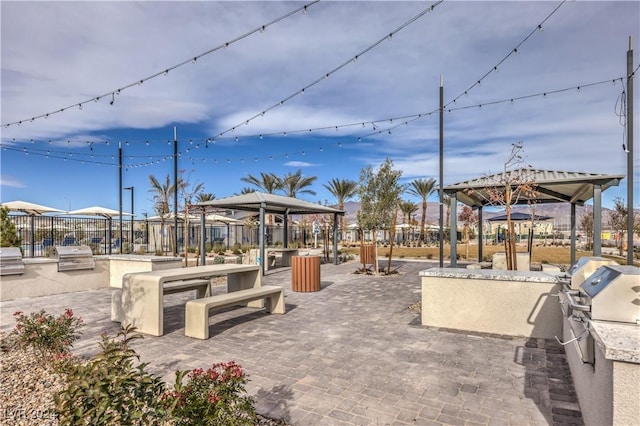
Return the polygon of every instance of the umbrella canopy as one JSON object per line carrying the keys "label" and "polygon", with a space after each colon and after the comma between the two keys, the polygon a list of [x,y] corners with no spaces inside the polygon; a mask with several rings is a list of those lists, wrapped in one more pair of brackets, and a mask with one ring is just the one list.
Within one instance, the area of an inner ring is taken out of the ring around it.
{"label": "umbrella canopy", "polygon": [[[542,221],[552,219],[549,216],[535,215],[527,213],[517,212],[512,212],[509,218],[513,221],[526,221],[537,220]],[[504,214],[502,215],[496,216],[488,219],[489,222],[506,221],[508,215]]]}
{"label": "umbrella canopy", "polygon": [[[208,223],[214,222],[218,222],[227,224],[242,223],[242,221],[229,217],[211,213],[206,215],[205,218]],[[194,214],[189,214],[188,219],[192,222],[199,222],[200,218],[200,215]],[[153,216],[146,220],[156,222],[161,221],[161,216]],[[168,214],[163,217],[167,221],[172,221],[174,218],[173,212]],[[178,221],[184,221],[184,214],[178,213]]]}
{"label": "umbrella canopy", "polygon": [[[108,218],[119,217],[120,213],[119,211],[98,206],[93,206],[87,208],[66,212],[67,215],[90,216],[100,216]],[[123,212],[121,216],[132,216],[132,214]]]}
{"label": "umbrella canopy", "polygon": [[242,221],[240,220],[229,217],[211,213],[212,214],[207,214],[205,217],[207,222],[219,222],[229,224],[242,223]]}
{"label": "umbrella canopy", "polygon": [[3,207],[7,207],[11,211],[16,211],[25,213],[29,215],[40,215],[44,213],[59,213],[63,212],[63,210],[28,202],[17,200],[18,201],[5,202],[1,203]]}

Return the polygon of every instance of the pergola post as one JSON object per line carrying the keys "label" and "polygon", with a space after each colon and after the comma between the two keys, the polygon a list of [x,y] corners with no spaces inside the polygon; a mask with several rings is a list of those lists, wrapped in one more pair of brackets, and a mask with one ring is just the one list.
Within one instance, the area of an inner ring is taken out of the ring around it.
{"label": "pergola post", "polygon": [[482,262],[483,260],[483,242],[484,238],[483,227],[483,208],[481,205],[478,209],[478,262]]}
{"label": "pergola post", "polygon": [[288,225],[289,209],[286,209],[283,215],[283,230],[284,234],[283,239],[283,244],[284,248],[288,248]]}
{"label": "pergola post", "polygon": [[[201,231],[200,232],[200,263],[202,266],[206,265],[206,256],[205,249],[206,251],[206,246],[205,242],[206,238],[205,219],[206,219],[205,210],[201,208],[200,221],[200,227]],[[188,267],[188,260],[187,265]]]}
{"label": "pergola post", "polygon": [[576,204],[571,202],[570,217],[570,233],[571,231],[570,238],[570,265],[575,265],[576,261]]}
{"label": "pergola post", "polygon": [[593,238],[593,256],[601,256],[602,252],[601,247],[602,242],[601,241],[602,214],[601,195],[601,186],[598,184],[594,184],[593,189],[593,221],[594,219],[593,230],[594,233]]}
{"label": "pergola post", "polygon": [[334,256],[333,263],[334,265],[338,265],[338,232],[339,228],[338,223],[338,214],[334,212],[334,217],[333,238],[333,258]]}
{"label": "pergola post", "polygon": [[259,216],[259,259],[258,263],[260,267],[261,276],[264,276],[266,263],[265,260],[265,207],[266,207],[265,203],[260,203]]}
{"label": "pergola post", "polygon": [[451,213],[450,220],[450,237],[451,253],[450,266],[455,268],[457,265],[457,193],[453,192],[450,196],[450,209]]}

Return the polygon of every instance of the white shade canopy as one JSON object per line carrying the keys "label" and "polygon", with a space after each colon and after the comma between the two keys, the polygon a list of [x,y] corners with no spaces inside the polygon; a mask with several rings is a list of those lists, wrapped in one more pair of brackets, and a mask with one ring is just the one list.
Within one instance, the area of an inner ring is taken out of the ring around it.
{"label": "white shade canopy", "polygon": [[[99,206],[94,206],[86,208],[80,209],[67,212],[65,214],[69,215],[88,216],[100,216],[108,218],[119,217],[120,213],[119,211]],[[132,214],[123,212],[121,216],[132,216]]]}
{"label": "white shade canopy", "polygon": [[[242,223],[242,221],[229,217],[217,214],[210,213],[206,214],[205,218],[208,223],[216,222],[228,224]],[[197,214],[190,214],[188,217],[190,222],[199,222],[201,216]],[[170,213],[164,216],[165,221],[171,221],[175,218],[173,213]],[[148,217],[148,221],[160,221],[161,217],[157,215],[155,216]],[[184,214],[178,213],[177,217],[179,221],[184,221]]]}
{"label": "white shade canopy", "polygon": [[60,213],[64,211],[58,209],[46,206],[19,200],[15,200],[17,201],[5,202],[0,203],[3,207],[7,207],[11,211],[16,211],[25,213],[29,215],[40,215],[44,213]]}

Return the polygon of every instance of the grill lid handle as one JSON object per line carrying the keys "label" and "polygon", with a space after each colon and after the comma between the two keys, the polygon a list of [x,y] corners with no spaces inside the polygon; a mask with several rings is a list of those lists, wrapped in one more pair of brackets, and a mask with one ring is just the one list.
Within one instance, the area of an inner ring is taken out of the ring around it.
{"label": "grill lid handle", "polygon": [[570,290],[568,291],[563,291],[563,292],[566,296],[568,302],[572,310],[580,311],[585,312],[590,312],[591,308],[590,305],[586,305],[578,303],[574,300],[574,296],[578,295],[579,292]]}

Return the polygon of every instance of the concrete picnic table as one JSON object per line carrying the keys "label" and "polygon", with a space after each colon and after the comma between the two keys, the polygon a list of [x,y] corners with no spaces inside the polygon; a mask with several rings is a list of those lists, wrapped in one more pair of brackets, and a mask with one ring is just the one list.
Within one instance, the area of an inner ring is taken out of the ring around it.
{"label": "concrete picnic table", "polygon": [[[163,306],[164,284],[169,283],[222,276],[227,276],[227,291],[230,292],[257,287],[261,286],[260,266],[256,265],[222,264],[160,270],[127,274],[123,276],[121,302],[122,324],[130,324],[136,327],[139,332],[157,336],[163,335]],[[248,306],[257,307],[262,307],[263,301],[249,302]]]}

